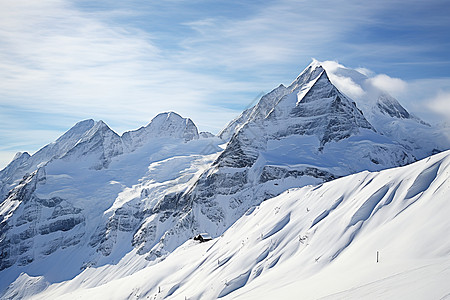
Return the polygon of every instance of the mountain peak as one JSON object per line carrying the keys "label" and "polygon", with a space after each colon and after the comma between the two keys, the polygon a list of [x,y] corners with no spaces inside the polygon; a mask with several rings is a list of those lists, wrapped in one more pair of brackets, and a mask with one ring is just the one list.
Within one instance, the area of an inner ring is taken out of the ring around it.
{"label": "mountain peak", "polygon": [[316,59],[314,58],[312,58],[311,63],[306,67],[309,68],[314,68],[312,69],[322,67],[322,63]]}
{"label": "mountain peak", "polygon": [[30,156],[31,155],[27,152],[17,152],[13,158],[12,161],[14,161],[18,159],[28,159]]}
{"label": "mountain peak", "polygon": [[183,138],[187,141],[194,139],[198,139],[198,130],[192,120],[188,118],[184,118],[177,113],[171,111],[158,114],[146,127],[151,134],[158,137],[163,136],[168,136],[178,138]]}
{"label": "mountain peak", "polygon": [[288,122],[289,126],[280,132],[281,136],[296,134],[316,135],[321,141],[321,148],[325,143],[348,137],[359,132],[359,127],[375,131],[372,125],[367,121],[362,112],[351,99],[341,93],[331,81],[326,70],[318,60],[314,59],[287,88],[282,84],[268,94],[264,95],[256,105],[246,111],[238,118],[232,122],[221,132],[220,137],[229,137],[246,123],[267,121],[271,120],[279,124]]}
{"label": "mountain peak", "polygon": [[292,90],[292,91],[302,87],[303,86],[307,83],[312,81],[318,78],[324,72],[326,73],[325,69],[322,66],[320,62],[314,59],[313,60],[300,74],[289,86],[288,89]]}
{"label": "mountain peak", "polygon": [[373,127],[365,118],[354,102],[339,91],[331,82],[326,72],[317,62],[313,62],[294,82],[290,88],[291,93],[281,99],[271,113],[272,119],[278,123],[282,120],[288,121],[290,125],[282,131],[281,136],[298,135],[314,135],[318,137],[320,141],[320,149],[328,142],[344,139],[358,133],[361,128],[363,128],[375,131]]}
{"label": "mountain peak", "polygon": [[91,118],[83,120],[82,120],[76,123],[73,127],[88,125],[93,125],[95,122],[96,121]]}
{"label": "mountain peak", "polygon": [[73,126],[66,132],[56,140],[56,143],[62,143],[69,140],[79,139],[84,134],[90,130],[96,123],[93,119],[88,119],[77,122],[74,126]]}
{"label": "mountain peak", "polygon": [[137,148],[147,143],[150,139],[166,137],[180,139],[184,139],[185,142],[198,139],[199,137],[198,129],[192,120],[188,118],[184,118],[177,113],[171,111],[169,112],[160,113],[152,119],[148,125],[132,131],[127,131],[122,135],[122,139],[131,152]]}
{"label": "mountain peak", "polygon": [[164,118],[168,120],[171,119],[173,120],[178,119],[183,119],[183,117],[177,113],[172,111],[167,111],[169,112],[164,112],[160,113],[153,118],[152,121],[153,122],[155,120]]}
{"label": "mountain peak", "polygon": [[107,126],[107,124],[102,120],[100,120],[95,123],[98,124],[98,126],[104,127],[102,126]]}
{"label": "mountain peak", "polygon": [[400,104],[396,99],[386,93],[383,93],[378,97],[377,102],[377,106],[380,111],[385,114],[389,115],[389,116],[401,119],[407,119],[411,117],[408,111],[402,106]]}
{"label": "mountain peak", "polygon": [[105,132],[109,132],[114,135],[118,135],[102,120],[101,120],[94,122],[94,125],[87,131],[85,133],[81,139],[79,140],[82,141],[91,139],[93,135],[100,134],[104,134]]}

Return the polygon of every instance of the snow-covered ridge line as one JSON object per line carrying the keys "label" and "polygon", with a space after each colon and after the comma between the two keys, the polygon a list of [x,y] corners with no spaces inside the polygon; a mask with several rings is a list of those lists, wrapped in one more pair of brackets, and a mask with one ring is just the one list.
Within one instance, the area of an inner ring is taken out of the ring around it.
{"label": "snow-covered ridge line", "polygon": [[[222,141],[206,133],[200,140],[197,128],[191,120],[171,112],[159,114],[145,127],[119,135],[114,132],[102,121],[87,120],[79,122],[58,139],[31,156],[26,153],[16,156],[14,161],[0,173],[1,189],[5,194],[0,203],[0,266],[1,274],[0,291],[21,272],[39,266],[41,272],[47,275],[51,264],[44,262],[55,257],[64,260],[64,252],[78,252],[72,263],[67,263],[66,271],[60,271],[54,275],[57,280],[78,274],[86,266],[98,263],[102,259],[108,263],[113,255],[120,257],[141,239],[138,235],[134,242],[131,232],[135,233],[166,193],[185,189],[211,159],[215,158],[214,153],[221,150],[217,145]],[[127,242],[120,246],[120,236],[126,236]],[[156,233],[159,240],[161,233]]]}
{"label": "snow-covered ridge line", "polygon": [[[168,231],[166,237],[155,245],[149,253],[149,257],[158,257],[172,251],[177,243],[170,239],[179,240],[180,235],[188,237],[198,231],[208,231],[215,236],[219,235],[238,219],[248,208],[276,195],[289,188],[319,183],[364,170],[375,171],[407,164],[416,160],[416,149],[421,149],[431,154],[431,144],[414,143],[414,151],[409,145],[400,143],[396,136],[378,131],[366,118],[355,102],[340,92],[331,82],[326,71],[319,62],[315,61],[303,71],[288,88],[281,85],[266,95],[252,108],[246,111],[223,131],[222,135],[231,137],[225,149],[210,168],[202,174],[196,183],[182,195],[173,195],[166,200],[172,202],[166,213],[178,214],[178,220],[174,228]],[[398,119],[389,115],[390,121],[398,123]],[[183,210],[176,209],[182,205]],[[416,121],[415,125],[423,126]]]}
{"label": "snow-covered ridge line", "polygon": [[12,162],[0,171],[0,196],[3,200],[6,194],[25,174],[30,173],[54,159],[73,159],[87,154],[92,155],[92,153],[97,152],[96,161],[91,167],[95,169],[105,168],[113,157],[128,152],[132,152],[146,143],[152,138],[169,137],[184,139],[186,142],[195,139],[199,138],[198,130],[194,123],[188,118],[184,118],[173,112],[159,113],[148,125],[139,129],[125,132],[120,136],[111,129],[102,121],[95,121],[91,119],[80,121],[55,141],[44,147],[31,156],[28,153],[16,154]]}
{"label": "snow-covered ridge line", "polygon": [[[303,299],[315,299],[328,296],[332,299],[369,297],[376,294],[382,297],[393,298],[409,295],[418,298],[442,298],[450,292],[447,282],[450,278],[448,258],[450,247],[448,215],[450,211],[448,196],[450,189],[450,150],[407,166],[376,172],[362,172],[319,185],[292,189],[251,209],[221,236],[208,243],[188,241],[161,262],[124,277],[119,276],[120,266],[110,266],[105,270],[93,269],[81,274],[72,281],[52,285],[33,299],[68,299],[102,297],[110,299],[126,299],[131,295],[140,298],[165,299],[217,299],[271,299],[276,298],[297,299],[300,294]],[[96,285],[89,283],[105,272],[117,275],[116,279]]]}

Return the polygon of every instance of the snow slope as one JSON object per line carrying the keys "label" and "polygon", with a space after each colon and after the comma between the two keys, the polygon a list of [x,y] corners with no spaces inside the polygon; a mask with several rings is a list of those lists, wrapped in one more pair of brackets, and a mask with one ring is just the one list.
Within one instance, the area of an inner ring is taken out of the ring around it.
{"label": "snow slope", "polygon": [[[214,299],[218,298],[229,299],[347,299],[376,298],[439,299],[448,297],[450,290],[450,245],[448,216],[450,212],[450,150],[406,166],[377,172],[362,172],[319,185],[290,190],[251,209],[221,236],[209,242],[201,243],[189,240],[162,261],[127,276],[120,276],[121,264],[88,269],[72,280],[51,285],[43,291],[38,290],[32,299]],[[99,279],[104,273],[117,279],[103,282]],[[17,284],[25,280],[22,275]]]}
{"label": "snow slope", "polygon": [[[175,113],[167,113],[156,116],[148,126],[124,134],[125,138],[119,136],[102,122],[86,121],[76,125],[59,139],[31,157],[26,156],[22,168],[16,168],[16,174],[10,171],[11,177],[19,177],[30,161],[37,162],[37,157],[43,157],[36,170],[19,181],[0,204],[0,291],[16,279],[22,272],[42,276],[50,283],[72,278],[88,266],[116,263],[132,250],[145,251],[141,245],[151,241],[152,235],[159,241],[163,233],[171,227],[170,217],[158,213],[157,209],[168,192],[180,192],[188,188],[217,156],[222,149],[217,145],[223,141],[217,138],[198,138],[197,129],[191,120],[183,118]],[[140,226],[147,224],[156,219],[161,229],[155,232],[139,230]],[[91,127],[78,130],[83,123],[89,123]],[[6,171],[13,170],[7,166]],[[19,156],[13,163],[18,162]]]}

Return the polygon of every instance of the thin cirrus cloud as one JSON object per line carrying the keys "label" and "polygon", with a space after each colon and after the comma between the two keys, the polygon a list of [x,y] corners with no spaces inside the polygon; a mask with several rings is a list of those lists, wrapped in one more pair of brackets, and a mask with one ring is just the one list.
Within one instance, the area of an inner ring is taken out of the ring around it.
{"label": "thin cirrus cloud", "polygon": [[[404,106],[420,111],[426,106],[425,101],[437,96],[437,91],[448,92],[445,81],[448,76],[449,56],[445,55],[450,38],[443,34],[450,26],[445,10],[445,1],[411,1],[407,6],[401,1],[381,1],[358,3],[347,1],[256,1],[249,3],[238,1],[189,1],[127,2],[51,0],[36,0],[0,1],[0,117],[9,120],[0,132],[0,138],[4,143],[3,151],[26,150],[33,152],[53,139],[55,131],[61,133],[77,121],[86,118],[103,119],[116,131],[121,132],[144,125],[159,112],[173,110],[192,119],[201,129],[217,132],[263,91],[268,91],[281,83],[287,84],[315,57],[321,60],[338,60],[346,65],[357,67],[372,80],[373,85],[389,90],[401,100],[410,101]],[[361,95],[358,84],[341,75],[341,81],[351,95]],[[411,96],[409,92],[417,82],[431,90],[422,98],[418,98],[423,92]],[[11,138],[37,130],[27,141],[20,142]],[[32,123],[26,120],[30,113],[34,115]],[[440,116],[429,110],[430,118]],[[422,18],[417,23],[419,11]]]}
{"label": "thin cirrus cloud", "polygon": [[81,117],[98,116],[114,119],[120,117],[137,119],[141,122],[147,122],[160,111],[175,109],[188,112],[188,108],[196,109],[209,105],[204,101],[212,95],[207,86],[213,86],[217,91],[226,90],[249,90],[244,85],[232,80],[223,80],[177,67],[177,63],[162,55],[162,50],[153,45],[151,34],[135,28],[124,28],[118,24],[105,23],[75,9],[63,1],[46,1],[40,2],[26,1],[2,11],[0,36],[3,59],[0,59],[1,72],[0,88],[1,92],[0,103],[4,105],[14,105],[57,114],[73,112]]}

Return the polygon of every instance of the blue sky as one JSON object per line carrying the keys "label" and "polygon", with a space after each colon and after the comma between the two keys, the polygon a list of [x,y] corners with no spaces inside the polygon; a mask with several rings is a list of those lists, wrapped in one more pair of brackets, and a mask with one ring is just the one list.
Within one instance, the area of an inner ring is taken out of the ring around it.
{"label": "blue sky", "polygon": [[373,74],[382,75],[401,86],[392,92],[406,108],[431,123],[450,120],[450,3],[446,1],[355,1],[323,0],[309,1],[218,1],[196,0],[136,1],[0,0],[0,169],[19,151],[33,152],[55,139],[79,120],[89,118],[103,120],[118,133],[145,125],[159,112],[172,110],[192,119],[200,129],[216,133],[262,92],[267,92],[281,83],[288,84],[308,65],[313,57],[319,60],[334,60],[348,67],[369,69]]}

